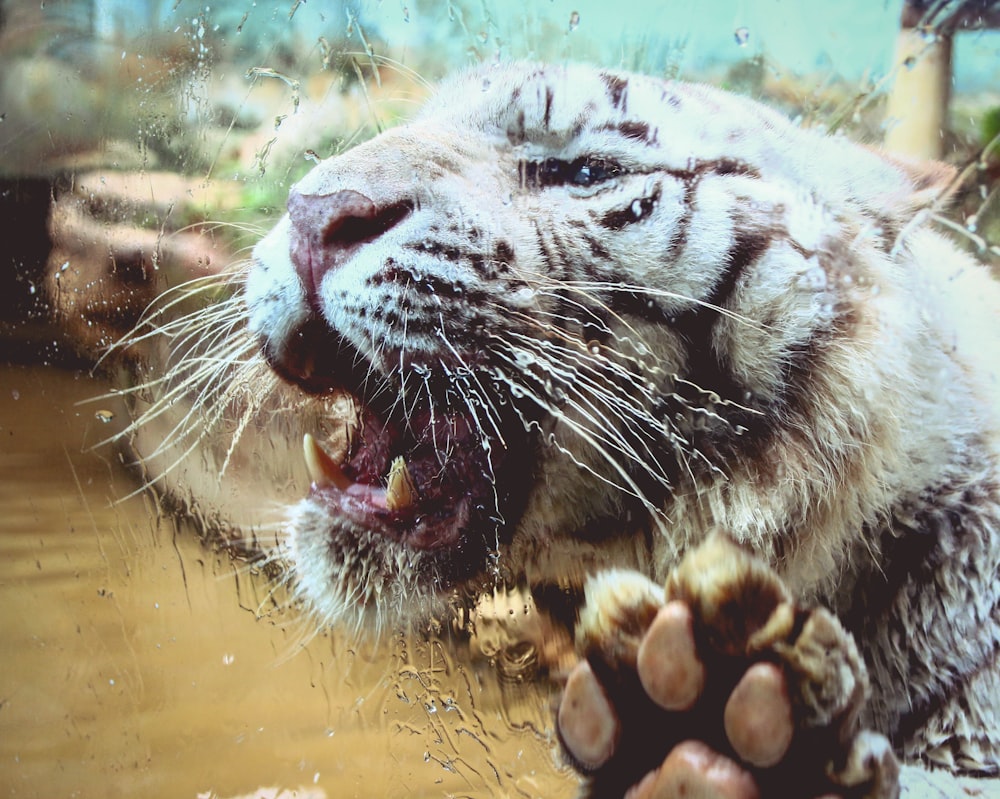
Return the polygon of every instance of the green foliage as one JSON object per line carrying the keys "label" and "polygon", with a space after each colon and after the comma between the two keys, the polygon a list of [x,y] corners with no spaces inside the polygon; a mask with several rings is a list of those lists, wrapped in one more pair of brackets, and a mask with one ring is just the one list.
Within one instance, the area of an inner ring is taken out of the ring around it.
{"label": "green foliage", "polygon": [[[1000,135],[1000,106],[996,106],[986,110],[983,114],[980,123],[981,143],[984,147]],[[1000,157],[994,149],[994,158]]]}

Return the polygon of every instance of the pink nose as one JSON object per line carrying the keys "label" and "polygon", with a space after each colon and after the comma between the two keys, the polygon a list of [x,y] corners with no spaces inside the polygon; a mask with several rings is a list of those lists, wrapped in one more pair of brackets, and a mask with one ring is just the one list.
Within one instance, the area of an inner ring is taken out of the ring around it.
{"label": "pink nose", "polygon": [[288,198],[288,211],[292,226],[290,249],[290,257],[308,295],[314,296],[327,272],[337,268],[347,261],[361,245],[375,240],[409,214],[413,206],[408,202],[395,203],[380,209],[365,195],[353,190],[342,190],[327,194],[303,194],[293,189]]}

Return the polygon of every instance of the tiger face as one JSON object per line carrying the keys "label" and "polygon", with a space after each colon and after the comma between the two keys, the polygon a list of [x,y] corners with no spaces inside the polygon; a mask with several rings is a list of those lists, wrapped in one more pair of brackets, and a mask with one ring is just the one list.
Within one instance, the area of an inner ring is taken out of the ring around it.
{"label": "tiger face", "polygon": [[[815,524],[810,573],[821,574],[862,510],[830,512],[829,489],[839,470],[855,469],[873,444],[903,441],[908,432],[878,410],[896,406],[875,341],[883,319],[873,309],[879,292],[895,286],[894,247],[929,180],[851,144],[800,129],[756,103],[707,88],[588,68],[515,64],[474,70],[443,85],[415,120],[321,163],[291,190],[286,217],[256,247],[245,287],[250,326],[274,370],[307,393],[346,392],[355,407],[347,447],[336,453],[307,438],[312,489],[291,512],[289,555],[300,591],[324,619],[333,622],[387,621],[430,612],[456,594],[476,594],[497,583],[565,579],[568,566],[583,573],[593,564],[638,566],[659,577],[678,554],[714,526],[723,526],[773,560],[796,554],[788,524]],[[875,483],[868,498],[843,507],[890,503]],[[860,342],[846,358],[843,338]]]}

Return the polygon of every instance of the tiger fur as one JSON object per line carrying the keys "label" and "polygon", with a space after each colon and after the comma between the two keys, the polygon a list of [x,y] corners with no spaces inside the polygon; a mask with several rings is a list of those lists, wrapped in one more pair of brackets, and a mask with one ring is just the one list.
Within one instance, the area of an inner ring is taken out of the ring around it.
{"label": "tiger fur", "polygon": [[[798,604],[829,607],[856,641],[872,685],[862,722],[887,737],[913,774],[923,768],[987,778],[1000,769],[1000,411],[997,372],[999,292],[988,273],[932,228],[927,217],[943,200],[952,173],[945,167],[906,164],[845,140],[795,126],[771,109],[720,90],[581,66],[506,64],[472,70],[443,84],[416,119],[320,164],[291,190],[288,215],[256,247],[244,289],[248,328],[274,370],[312,395],[346,390],[356,406],[355,430],[333,458],[313,447],[315,485],[290,512],[289,561],[300,594],[323,622],[373,629],[437,611],[459,596],[473,597],[500,583],[535,586],[574,583],[610,567],[638,570],[661,584],[684,555],[717,530],[776,570]],[[402,456],[413,495],[397,506],[384,490],[391,462]]]}

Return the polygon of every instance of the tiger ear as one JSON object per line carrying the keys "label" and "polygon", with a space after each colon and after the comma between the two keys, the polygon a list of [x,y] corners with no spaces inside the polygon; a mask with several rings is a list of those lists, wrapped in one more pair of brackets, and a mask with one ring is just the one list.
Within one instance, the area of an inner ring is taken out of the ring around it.
{"label": "tiger ear", "polygon": [[912,188],[905,200],[906,205],[911,212],[916,212],[935,203],[945,204],[958,188],[958,170],[952,166],[939,161],[929,160],[924,161],[912,160],[900,155],[879,152],[880,157],[895,167],[902,175]]}

